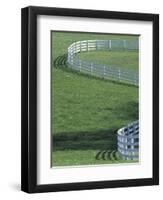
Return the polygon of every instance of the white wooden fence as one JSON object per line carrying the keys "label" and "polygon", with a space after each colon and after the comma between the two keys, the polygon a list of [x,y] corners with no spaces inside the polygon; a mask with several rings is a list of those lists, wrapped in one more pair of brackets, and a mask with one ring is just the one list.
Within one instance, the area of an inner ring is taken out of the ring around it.
{"label": "white wooden fence", "polygon": [[125,51],[137,51],[139,47],[138,46],[138,41],[136,40],[132,41],[122,40],[86,40],[84,41],[80,41],[72,43],[68,48],[68,56],[67,60],[69,64],[69,68],[70,67],[74,70],[75,70],[98,77],[101,77],[105,79],[109,79],[134,85],[138,86],[139,79],[138,78],[138,74],[136,71],[132,70],[127,70],[120,68],[108,65],[102,64],[97,64],[93,61],[86,61],[81,59],[79,54],[82,52],[95,51],[114,51],[118,50]]}
{"label": "white wooden fence", "polygon": [[119,153],[122,158],[122,159],[127,160],[138,160],[139,156],[139,122],[137,121],[134,122],[118,130],[117,139],[117,148]]}

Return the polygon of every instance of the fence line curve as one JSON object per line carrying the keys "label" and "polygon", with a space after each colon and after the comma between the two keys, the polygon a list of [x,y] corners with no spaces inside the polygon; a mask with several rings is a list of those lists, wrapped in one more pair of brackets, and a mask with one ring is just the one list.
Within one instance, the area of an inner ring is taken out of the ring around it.
{"label": "fence line curve", "polygon": [[122,159],[127,160],[137,160],[139,156],[139,122],[137,121],[135,121],[118,130],[117,135],[117,137],[118,151],[122,158]]}
{"label": "fence line curve", "polygon": [[138,45],[138,41],[134,40],[135,41],[119,40],[83,40],[85,41],[80,41],[72,43],[68,48],[68,54],[67,61],[69,65],[69,67],[73,69],[93,76],[100,77],[106,79],[118,81],[124,83],[131,84],[137,86],[139,81],[139,77],[137,72],[133,70],[126,70],[118,67],[107,65],[109,64],[97,64],[93,61],[86,61],[82,59],[81,59],[79,54],[82,52],[99,51],[114,51],[118,50],[125,51],[137,51],[139,47]]}

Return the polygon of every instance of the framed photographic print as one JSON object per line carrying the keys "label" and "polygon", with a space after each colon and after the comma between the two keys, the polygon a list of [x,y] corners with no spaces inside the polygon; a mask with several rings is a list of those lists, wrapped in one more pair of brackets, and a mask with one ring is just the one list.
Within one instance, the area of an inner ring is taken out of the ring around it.
{"label": "framed photographic print", "polygon": [[159,16],[155,14],[133,13],[106,11],[40,7],[31,6],[22,9],[22,134],[22,190],[29,193],[104,188],[156,185],[159,185]]}

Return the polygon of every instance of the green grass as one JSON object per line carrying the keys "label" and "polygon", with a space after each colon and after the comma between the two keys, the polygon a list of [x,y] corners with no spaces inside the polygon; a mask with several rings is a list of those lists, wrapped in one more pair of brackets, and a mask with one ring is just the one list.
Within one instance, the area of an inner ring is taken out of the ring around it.
{"label": "green grass", "polygon": [[[135,120],[138,119],[138,88],[133,86],[118,83],[111,81],[107,81],[75,72],[66,68],[66,58],[67,48],[71,43],[79,40],[92,39],[104,39],[121,38],[130,40],[137,38],[134,36],[124,36],[88,34],[67,33],[53,32],[52,37],[52,60],[55,65],[52,65],[52,123],[53,145],[52,162],[53,166],[83,165],[127,162],[120,159],[116,160],[108,156],[107,159],[97,159],[96,156],[101,150],[116,151],[116,135],[118,129]],[[133,52],[127,56],[127,51],[125,60],[123,56],[115,61],[116,55],[112,55],[111,59],[117,66],[119,61],[122,67],[125,66],[130,66],[134,69],[138,68],[138,59],[137,55],[131,55]],[[83,54],[84,59],[96,59],[96,61],[100,63],[104,58],[101,53],[99,57],[91,52],[93,54],[89,55]],[[112,153],[116,156],[116,152]]]}
{"label": "green grass", "polygon": [[[81,165],[93,165],[106,164],[110,164],[127,163],[133,163],[138,161],[134,160],[136,161],[126,160],[126,161],[119,159],[120,160],[115,160],[114,155],[112,159],[107,158],[107,160],[99,159],[100,160],[96,159],[95,158],[98,153],[98,151],[96,150],[82,150],[84,151],[78,150],[67,150],[66,153],[63,153],[63,151],[56,151],[55,154],[54,152],[52,157],[53,165],[54,166],[62,166],[64,163],[64,166],[68,166]],[[107,154],[108,158],[110,155],[111,154]],[[80,158],[80,162],[79,164],[79,160]]]}

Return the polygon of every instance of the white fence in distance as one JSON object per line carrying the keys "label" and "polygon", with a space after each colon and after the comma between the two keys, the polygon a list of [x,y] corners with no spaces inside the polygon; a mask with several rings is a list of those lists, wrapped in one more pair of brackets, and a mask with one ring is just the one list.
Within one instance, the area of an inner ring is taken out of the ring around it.
{"label": "white fence in distance", "polygon": [[119,153],[123,160],[138,160],[139,156],[139,122],[137,121],[134,122],[118,130],[117,137],[117,149]]}
{"label": "white fence in distance", "polygon": [[104,64],[97,64],[93,61],[86,61],[81,59],[79,54],[82,52],[97,51],[114,51],[118,50],[125,51],[136,51],[139,49],[138,42],[137,40],[132,41],[122,40],[87,40],[83,41],[80,41],[72,43],[68,48],[68,57],[67,59],[68,63],[73,70],[75,70],[79,71],[83,73],[89,74],[93,76],[100,77],[106,79],[113,80],[121,82],[138,86],[139,80],[138,74],[136,71],[132,70],[127,70],[113,66],[108,65]]}

